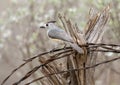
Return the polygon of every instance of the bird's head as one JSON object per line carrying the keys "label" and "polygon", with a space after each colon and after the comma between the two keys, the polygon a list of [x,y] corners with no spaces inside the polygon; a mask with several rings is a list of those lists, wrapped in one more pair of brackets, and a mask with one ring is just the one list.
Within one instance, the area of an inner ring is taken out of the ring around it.
{"label": "bird's head", "polygon": [[57,21],[50,21],[46,23],[45,26],[40,26],[40,28],[45,28],[43,29],[50,27],[50,25],[52,25]]}
{"label": "bird's head", "polygon": [[51,21],[47,22],[45,26],[40,26],[40,28],[47,28],[54,24],[56,21]]}

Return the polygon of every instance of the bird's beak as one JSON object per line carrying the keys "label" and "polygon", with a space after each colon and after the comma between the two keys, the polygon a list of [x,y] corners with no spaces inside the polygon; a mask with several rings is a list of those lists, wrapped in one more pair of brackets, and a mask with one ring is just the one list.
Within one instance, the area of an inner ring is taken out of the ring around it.
{"label": "bird's beak", "polygon": [[40,26],[40,28],[44,28],[45,30],[45,26]]}

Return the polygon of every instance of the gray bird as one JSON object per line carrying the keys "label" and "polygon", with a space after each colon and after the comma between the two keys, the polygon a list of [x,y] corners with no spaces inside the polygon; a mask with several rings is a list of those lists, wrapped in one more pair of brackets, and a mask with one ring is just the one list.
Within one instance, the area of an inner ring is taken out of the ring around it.
{"label": "gray bird", "polygon": [[51,21],[47,23],[46,26],[47,27],[43,26],[39,27],[42,28],[46,28],[47,30],[47,34],[49,38],[61,40],[66,42],[70,44],[72,48],[79,52],[81,54],[83,54],[83,51],[81,47],[80,47],[75,43],[74,42],[71,36],[66,33],[65,30],[62,29],[55,25],[55,22],[57,21]]}

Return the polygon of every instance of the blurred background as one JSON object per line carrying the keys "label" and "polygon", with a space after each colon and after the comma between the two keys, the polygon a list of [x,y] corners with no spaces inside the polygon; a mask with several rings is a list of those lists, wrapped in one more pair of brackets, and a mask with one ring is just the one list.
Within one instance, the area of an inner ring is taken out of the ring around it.
{"label": "blurred background", "polygon": [[[106,26],[105,25],[105,29],[108,29],[105,33],[102,40],[103,43],[109,43],[120,44],[120,0],[0,0],[0,83],[7,75],[11,73],[10,72],[21,64],[23,63],[23,59],[27,59],[40,53],[43,52],[47,51],[53,48],[57,43],[55,43],[48,38],[44,29],[39,29],[39,27],[49,20],[55,20],[59,21],[58,18],[58,13],[62,13],[72,19],[72,21],[76,22],[81,30],[84,30],[84,28],[88,20],[88,17],[90,8],[94,8],[95,11],[99,11],[103,9],[108,3],[112,3],[111,10],[110,18]],[[120,62],[118,59],[118,61],[97,67],[96,74],[95,72],[96,85],[119,85],[120,83]],[[36,65],[40,63],[34,62],[33,62],[22,69],[21,69],[14,74],[5,85],[9,85],[21,78],[22,76]],[[98,62],[109,59],[114,58],[118,56],[120,56],[120,54],[106,53],[103,54],[103,55],[99,57]],[[30,81],[28,80],[33,79],[34,79],[41,75],[37,72],[36,74],[31,76],[31,78],[24,82]],[[39,82],[32,84],[35,85],[39,85]]]}

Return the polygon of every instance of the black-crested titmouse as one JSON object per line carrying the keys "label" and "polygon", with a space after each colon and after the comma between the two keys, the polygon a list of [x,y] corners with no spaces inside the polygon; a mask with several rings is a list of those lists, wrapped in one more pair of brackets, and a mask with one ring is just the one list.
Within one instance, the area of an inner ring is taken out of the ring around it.
{"label": "black-crested titmouse", "polygon": [[72,48],[79,52],[79,53],[83,54],[83,51],[81,47],[80,47],[75,43],[74,42],[71,36],[66,33],[65,30],[62,29],[55,25],[55,22],[57,21],[51,21],[47,23],[46,26],[42,26],[39,28],[46,28],[47,30],[47,34],[49,38],[61,40],[66,42],[70,44]]}

